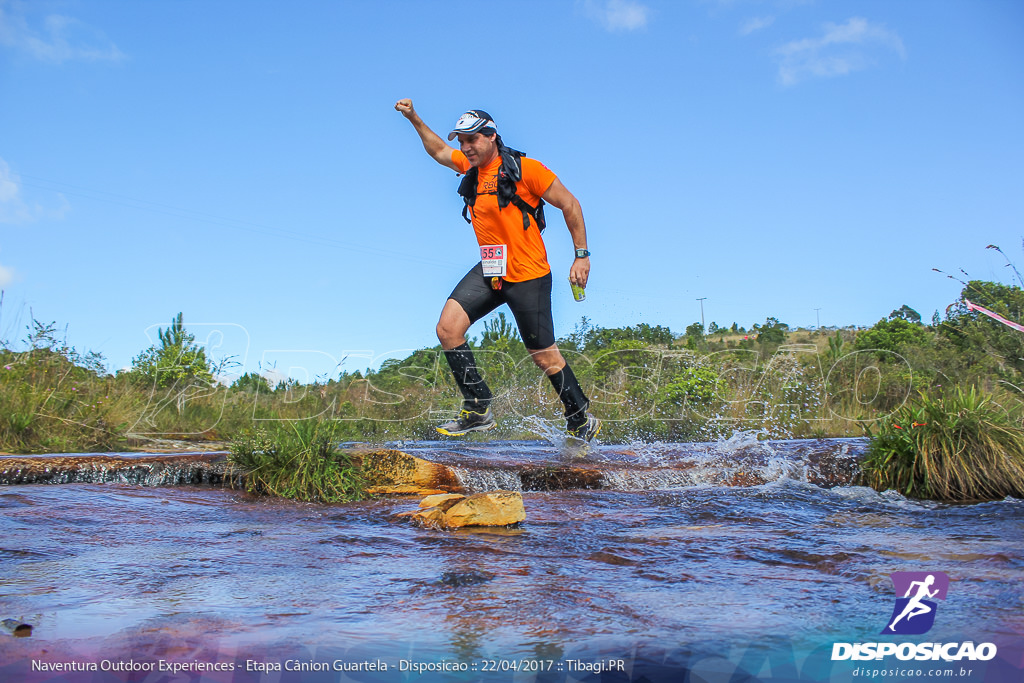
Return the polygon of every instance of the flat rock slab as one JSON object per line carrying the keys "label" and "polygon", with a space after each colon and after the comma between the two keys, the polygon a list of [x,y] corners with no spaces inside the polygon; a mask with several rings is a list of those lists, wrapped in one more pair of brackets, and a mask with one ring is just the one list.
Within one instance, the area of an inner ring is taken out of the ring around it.
{"label": "flat rock slab", "polygon": [[[776,443],[769,450],[758,446],[727,453],[709,453],[701,444],[661,444],[668,451],[655,461],[619,447],[599,447],[586,459],[559,460],[559,451],[540,447],[524,452],[522,446],[505,444],[476,444],[465,453],[413,443],[407,451],[390,448],[354,447],[343,451],[362,466],[370,495],[427,495],[445,493],[463,494],[495,490],[538,491],[579,490],[660,490],[700,485],[749,487],[760,485],[784,476],[828,487],[852,483],[857,469],[857,457],[864,447],[859,441],[826,440]],[[245,487],[244,475],[228,463],[228,454],[224,451],[168,454],[141,453],[29,455],[0,456],[0,485],[116,482],[146,486],[199,485]]]}

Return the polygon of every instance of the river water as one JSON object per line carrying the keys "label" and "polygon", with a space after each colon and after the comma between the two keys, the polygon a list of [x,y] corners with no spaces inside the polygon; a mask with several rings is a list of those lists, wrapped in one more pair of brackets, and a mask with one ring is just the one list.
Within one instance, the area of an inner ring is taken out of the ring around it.
{"label": "river water", "polygon": [[[1024,681],[1024,500],[953,506],[909,500],[897,494],[824,481],[863,451],[864,440],[765,443],[748,440],[704,445],[646,444],[595,447],[582,459],[618,471],[620,487],[610,490],[523,491],[528,520],[518,528],[445,531],[417,528],[394,517],[416,507],[417,499],[391,498],[341,505],[298,504],[209,487],[150,488],[120,484],[0,486],[0,615],[35,627],[28,639],[0,634],[0,680],[288,681],[297,680],[415,681],[442,680],[563,681],[852,681],[885,672],[884,680]],[[457,465],[469,486],[517,488],[516,463],[559,463],[579,455],[545,442],[492,444],[402,443],[404,451]],[[951,579],[947,597],[937,605],[934,626],[923,636],[881,636],[897,597],[889,574],[896,572],[943,572]],[[989,661],[831,661],[835,642],[993,642],[999,654]],[[169,667],[233,667],[233,671],[159,671]],[[671,465],[683,459],[700,463],[684,477]],[[507,465],[502,471],[474,469],[473,462]]]}

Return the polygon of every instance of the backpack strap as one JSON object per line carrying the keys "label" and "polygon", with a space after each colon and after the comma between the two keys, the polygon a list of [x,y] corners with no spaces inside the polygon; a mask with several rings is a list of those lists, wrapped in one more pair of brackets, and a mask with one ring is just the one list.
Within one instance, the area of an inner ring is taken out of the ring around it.
{"label": "backpack strap", "polygon": [[[512,204],[522,213],[524,230],[529,229],[531,216],[541,232],[547,227],[543,210],[545,203],[542,198],[536,207],[530,205],[516,193],[516,185],[522,178],[520,158],[525,154],[517,150],[502,146],[500,150],[502,163],[498,172],[497,187],[497,198],[499,210]],[[459,185],[458,194],[463,197],[464,205],[462,216],[467,223],[473,223],[470,216],[477,197],[478,168],[472,167],[465,175]]]}
{"label": "backpack strap", "polygon": [[529,229],[530,222],[529,217],[532,216],[539,230],[543,232],[546,227],[546,223],[543,209],[545,202],[541,199],[536,207],[530,205],[517,194],[514,194],[511,199],[511,203],[517,207],[522,212],[524,229],[525,230]]}
{"label": "backpack strap", "polygon": [[525,154],[517,150],[502,146],[501,151],[502,164],[498,176],[498,201],[500,209],[512,204],[521,211],[523,218],[523,226],[526,231],[530,225],[530,219],[531,215],[542,233],[546,226],[543,210],[544,202],[542,198],[535,208],[520,197],[516,191],[516,185],[522,178],[521,159]]}
{"label": "backpack strap", "polygon": [[458,190],[458,194],[463,197],[465,204],[462,213],[463,218],[468,223],[472,223],[471,219],[469,215],[470,210],[475,204],[477,193],[478,168],[472,167],[466,174],[460,183]]}

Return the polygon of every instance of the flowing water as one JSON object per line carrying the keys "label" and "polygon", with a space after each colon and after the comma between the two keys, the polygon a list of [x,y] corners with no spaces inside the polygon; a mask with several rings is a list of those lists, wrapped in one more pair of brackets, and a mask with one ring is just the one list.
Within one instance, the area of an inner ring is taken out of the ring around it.
{"label": "flowing water", "polygon": [[[1020,680],[1024,626],[1024,500],[953,506],[923,502],[842,483],[863,448],[864,440],[765,442],[741,435],[715,444],[641,444],[594,447],[583,453],[549,443],[407,443],[402,450],[453,465],[469,488],[522,488],[528,520],[518,528],[445,531],[417,528],[393,516],[416,507],[416,499],[392,498],[342,505],[299,504],[206,487],[143,487],[118,483],[0,486],[0,617],[33,625],[31,638],[0,637],[0,680],[348,680],[371,681],[472,680],[722,680],[853,680],[855,662],[831,662],[832,643],[879,641],[896,598],[889,574],[900,571],[945,572],[952,580],[927,642],[995,642],[1000,654],[993,661],[954,665],[976,668],[973,680]],[[235,662],[234,673],[104,672],[75,675],[30,671],[32,662]],[[602,469],[612,490],[531,491],[516,473],[525,466],[565,464],[566,459]],[[339,672],[347,664],[380,661],[389,671]],[[402,671],[399,667],[469,667],[467,673]]]}

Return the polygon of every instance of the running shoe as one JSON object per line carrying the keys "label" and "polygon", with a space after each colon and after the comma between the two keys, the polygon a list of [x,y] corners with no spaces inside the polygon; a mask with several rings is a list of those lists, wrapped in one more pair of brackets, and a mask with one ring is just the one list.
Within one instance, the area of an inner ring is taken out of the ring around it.
{"label": "running shoe", "polygon": [[587,413],[585,422],[575,427],[570,427],[566,430],[570,436],[589,442],[598,435],[601,429],[602,425],[601,421],[589,413]]}
{"label": "running shoe", "polygon": [[473,431],[482,431],[491,429],[496,425],[490,408],[488,408],[482,413],[472,411],[464,408],[456,419],[436,427],[436,430],[443,435],[454,436],[460,436]]}

